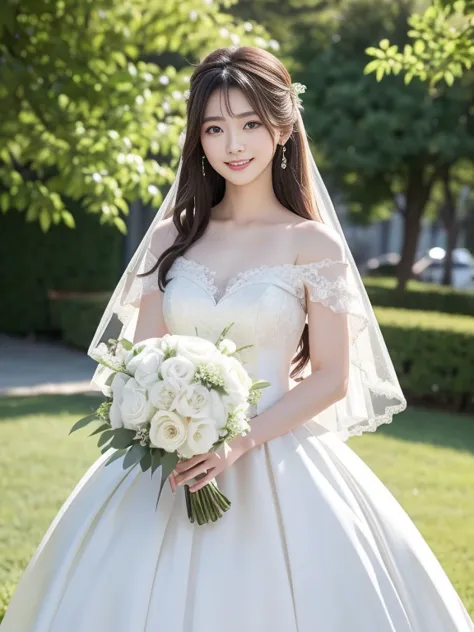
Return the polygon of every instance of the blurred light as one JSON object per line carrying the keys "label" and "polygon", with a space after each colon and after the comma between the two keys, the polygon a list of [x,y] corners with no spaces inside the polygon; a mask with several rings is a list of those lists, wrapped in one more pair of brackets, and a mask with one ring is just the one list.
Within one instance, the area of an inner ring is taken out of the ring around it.
{"label": "blurred light", "polygon": [[445,256],[445,251],[443,248],[439,247],[434,247],[429,250],[428,254],[432,259],[439,260],[443,259]]}

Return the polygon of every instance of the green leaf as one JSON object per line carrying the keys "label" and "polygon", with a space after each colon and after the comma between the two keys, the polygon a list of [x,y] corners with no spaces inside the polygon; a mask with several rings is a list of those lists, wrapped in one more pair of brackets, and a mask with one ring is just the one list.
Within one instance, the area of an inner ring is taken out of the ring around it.
{"label": "green leaf", "polygon": [[51,217],[47,210],[42,210],[39,215],[39,221],[41,228],[45,233],[49,230],[51,223]]}
{"label": "green leaf", "polygon": [[74,424],[69,432],[69,434],[88,425],[89,424],[94,421],[102,421],[97,416],[97,412],[95,412],[81,419]]}
{"label": "green leaf", "polygon": [[68,211],[62,211],[61,216],[63,220],[63,221],[68,228],[74,229],[76,226],[74,218],[72,214]]}
{"label": "green leaf", "polygon": [[413,46],[414,51],[416,55],[419,55],[423,53],[425,49],[425,43],[423,40],[417,39],[419,40],[416,40]]}
{"label": "green leaf", "polygon": [[162,467],[161,482],[160,489],[160,493],[166,481],[178,463],[179,459],[176,453],[165,452],[161,460]]}
{"label": "green leaf", "polygon": [[125,349],[128,351],[130,351],[134,345],[135,344],[124,338],[123,338],[119,340],[120,343],[123,347]]}
{"label": "green leaf", "polygon": [[375,71],[379,67],[380,63],[381,62],[377,59],[376,59],[367,64],[364,69],[364,74],[368,74]]}
{"label": "green leaf", "polygon": [[124,428],[118,428],[114,430],[114,436],[111,442],[111,446],[117,449],[125,449],[129,447],[133,442],[136,432],[132,430]]}
{"label": "green leaf", "polygon": [[454,82],[454,76],[452,72],[448,70],[444,72],[444,78],[446,82],[449,86],[452,86]]}
{"label": "green leaf", "polygon": [[151,457],[152,461],[151,472],[152,475],[161,465],[162,452],[158,449],[155,448],[151,450]]}
{"label": "green leaf", "polygon": [[389,48],[390,44],[389,40],[387,39],[382,39],[379,43],[379,45],[382,50],[386,50]]}
{"label": "green leaf", "polygon": [[110,424],[106,423],[104,423],[91,433],[89,436],[92,436],[99,433],[109,429],[111,428]]}
{"label": "green leaf", "polygon": [[146,447],[142,446],[138,443],[134,443],[125,456],[123,463],[123,469],[127,469],[138,464],[148,450]]}
{"label": "green leaf", "polygon": [[267,381],[263,380],[256,380],[252,385],[249,390],[251,391],[256,390],[260,390],[268,387],[271,386],[271,383]]}
{"label": "green leaf", "polygon": [[97,446],[100,447],[106,444],[114,435],[114,430],[112,429],[108,429],[103,432],[98,441]]}
{"label": "green leaf", "polygon": [[118,217],[115,217],[113,221],[115,225],[119,230],[122,234],[126,235],[127,233],[127,228],[126,224],[122,218]]}
{"label": "green leaf", "polygon": [[145,472],[149,469],[151,468],[151,463],[152,463],[150,450],[148,451],[146,455],[142,458],[140,462],[140,466],[143,472]]}

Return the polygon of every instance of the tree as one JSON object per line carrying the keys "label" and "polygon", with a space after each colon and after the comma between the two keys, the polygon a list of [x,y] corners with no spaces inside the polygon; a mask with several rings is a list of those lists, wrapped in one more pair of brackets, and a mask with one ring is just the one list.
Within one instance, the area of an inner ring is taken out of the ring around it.
{"label": "tree", "polygon": [[432,4],[422,14],[414,13],[409,19],[408,37],[412,40],[412,44],[406,43],[402,50],[397,44],[391,44],[388,38],[382,39],[377,47],[369,47],[366,53],[376,58],[365,67],[365,73],[375,72],[379,81],[386,75],[404,73],[405,82],[408,83],[415,77],[427,82],[433,89],[442,79],[449,86],[453,85],[455,78],[462,77],[466,70],[471,69],[474,59],[474,0],[433,0]]}
{"label": "tree", "polygon": [[366,62],[365,49],[387,33],[396,41],[401,41],[406,31],[406,20],[410,15],[411,3],[382,3],[371,0],[358,0],[348,5],[328,33],[328,42],[321,42],[312,51],[310,42],[298,53],[300,60],[307,56],[305,71],[298,78],[308,86],[304,101],[309,132],[322,168],[329,175],[335,187],[342,192],[353,213],[367,221],[375,217],[389,217],[395,207],[404,216],[404,232],[401,262],[398,269],[399,287],[403,289],[410,275],[416,253],[421,220],[426,210],[435,184],[441,177],[444,169],[460,160],[474,159],[472,88],[469,84],[455,86],[449,91],[430,94],[425,84],[418,81],[406,87],[399,77],[387,77],[382,84],[362,73]]}
{"label": "tree", "polygon": [[[198,8],[193,0],[102,0],[9,0],[0,9],[0,189],[0,208],[4,213],[14,208],[25,214],[26,221],[39,221],[43,230],[62,222],[73,228],[74,217],[67,207],[67,199],[80,200],[89,211],[100,214],[102,223],[109,223],[126,233],[123,215],[129,212],[129,203],[138,199],[158,205],[162,198],[161,189],[174,178],[173,164],[178,154],[178,137],[184,126],[185,101],[184,94],[190,75],[189,65],[217,46],[237,44],[277,47],[276,41],[269,42],[266,30],[254,23],[239,21],[219,9],[217,3],[203,1]],[[225,0],[224,7],[228,9],[236,0]]]}

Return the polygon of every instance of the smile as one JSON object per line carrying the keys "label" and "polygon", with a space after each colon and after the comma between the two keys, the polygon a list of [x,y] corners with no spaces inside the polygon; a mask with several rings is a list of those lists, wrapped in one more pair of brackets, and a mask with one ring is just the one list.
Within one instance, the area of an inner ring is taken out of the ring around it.
{"label": "smile", "polygon": [[235,162],[229,163],[231,162],[226,163],[231,169],[235,170],[239,170],[243,169],[248,165],[249,165],[253,158],[246,161]]}

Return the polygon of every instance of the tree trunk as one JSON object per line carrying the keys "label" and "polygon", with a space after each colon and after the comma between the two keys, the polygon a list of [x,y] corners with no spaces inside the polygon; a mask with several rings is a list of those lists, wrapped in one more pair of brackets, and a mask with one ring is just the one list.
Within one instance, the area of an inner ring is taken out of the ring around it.
{"label": "tree trunk", "polygon": [[446,254],[442,284],[448,286],[452,284],[452,272],[453,264],[452,257],[454,248],[456,247],[458,235],[458,222],[456,214],[456,209],[454,197],[450,185],[450,178],[449,168],[443,173],[444,205],[442,213],[443,221],[447,235],[446,250]]}
{"label": "tree trunk", "polygon": [[397,270],[398,284],[397,288],[400,292],[405,290],[407,282],[412,277],[412,269],[415,259],[421,224],[421,220],[435,179],[434,176],[429,177],[425,183],[424,178],[424,166],[411,170],[405,193],[404,228],[403,243],[401,257]]}

